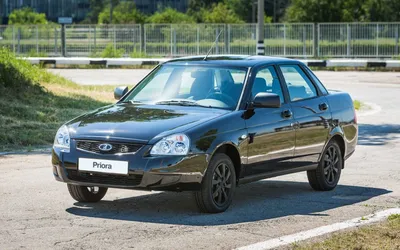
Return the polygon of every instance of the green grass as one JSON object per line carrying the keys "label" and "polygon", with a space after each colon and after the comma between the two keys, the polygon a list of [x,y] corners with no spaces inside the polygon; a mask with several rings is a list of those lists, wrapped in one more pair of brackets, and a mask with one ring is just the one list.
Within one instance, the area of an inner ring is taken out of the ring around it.
{"label": "green grass", "polygon": [[16,59],[14,55],[6,49],[0,48],[0,92],[5,94],[0,95],[0,151],[19,150],[30,148],[36,146],[46,145],[50,146],[53,141],[57,128],[65,122],[77,116],[89,111],[108,104],[112,102],[113,94],[112,90],[114,86],[81,86],[62,77],[52,74],[47,71],[22,60]]}
{"label": "green grass", "polygon": [[363,227],[356,230],[336,233],[321,242],[309,243],[296,243],[290,248],[297,250],[327,250],[352,249],[356,250],[369,249],[373,250],[394,249],[400,249],[400,214],[390,215],[386,222]]}
{"label": "green grass", "polygon": [[360,110],[360,109],[363,105],[360,101],[356,100],[353,101],[354,107],[356,110]]}

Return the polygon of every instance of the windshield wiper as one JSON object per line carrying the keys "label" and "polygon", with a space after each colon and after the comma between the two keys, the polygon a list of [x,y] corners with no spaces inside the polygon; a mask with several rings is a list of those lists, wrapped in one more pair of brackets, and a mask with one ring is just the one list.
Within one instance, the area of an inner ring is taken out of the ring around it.
{"label": "windshield wiper", "polygon": [[171,99],[171,100],[160,101],[155,103],[155,104],[160,105],[173,105],[188,106],[192,106],[207,107],[199,104],[195,101],[188,100],[184,100],[178,99],[180,100],[175,99]]}

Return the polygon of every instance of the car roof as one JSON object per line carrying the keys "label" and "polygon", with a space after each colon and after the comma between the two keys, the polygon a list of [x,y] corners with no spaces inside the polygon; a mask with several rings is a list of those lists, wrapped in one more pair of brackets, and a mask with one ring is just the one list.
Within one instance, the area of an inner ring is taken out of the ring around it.
{"label": "car roof", "polygon": [[211,65],[215,66],[219,65],[222,66],[245,67],[252,67],[267,64],[294,63],[299,64],[298,60],[277,57],[263,56],[238,55],[212,55],[208,56],[206,60],[204,60],[205,55],[201,56],[195,56],[185,57],[174,59],[167,61],[162,64],[169,65]]}

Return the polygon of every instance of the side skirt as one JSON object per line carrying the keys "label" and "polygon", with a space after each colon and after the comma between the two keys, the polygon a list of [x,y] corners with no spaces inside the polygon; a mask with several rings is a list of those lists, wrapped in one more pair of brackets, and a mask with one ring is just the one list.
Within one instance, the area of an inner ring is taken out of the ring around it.
{"label": "side skirt", "polygon": [[271,178],[283,175],[312,170],[316,169],[318,166],[318,164],[312,164],[314,165],[309,165],[307,166],[290,169],[278,171],[269,172],[260,174],[247,176],[238,180],[238,185],[240,185],[252,182],[257,181],[262,179]]}

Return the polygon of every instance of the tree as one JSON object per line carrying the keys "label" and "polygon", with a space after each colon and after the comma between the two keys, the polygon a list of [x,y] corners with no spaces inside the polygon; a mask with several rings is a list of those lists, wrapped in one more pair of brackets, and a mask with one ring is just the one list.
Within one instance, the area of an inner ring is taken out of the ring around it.
{"label": "tree", "polygon": [[342,11],[341,0],[293,0],[290,6],[286,9],[285,19],[290,22],[340,22],[342,19]]}
{"label": "tree", "polygon": [[178,11],[172,8],[165,8],[164,10],[160,11],[158,11],[152,15],[148,17],[146,21],[149,23],[194,23],[195,19],[188,15],[184,13]]}
{"label": "tree", "polygon": [[398,22],[400,19],[400,5],[398,0],[367,0],[364,4],[364,9],[366,18],[365,19],[369,21],[378,22]]}
{"label": "tree", "polygon": [[[120,3],[114,7],[112,13],[112,24],[122,24],[143,23],[145,20],[145,16],[138,10],[136,8],[135,4],[132,2],[122,2]],[[100,12],[98,19],[98,23],[101,24],[110,24],[110,5],[109,5]]]}
{"label": "tree", "polygon": [[252,1],[246,0],[225,0],[224,2],[227,6],[230,9],[242,20],[249,23],[252,22],[252,9],[253,11],[252,2],[256,1],[254,0],[250,0]]}
{"label": "tree", "polygon": [[243,23],[243,20],[231,9],[225,4],[223,3],[219,3],[217,4],[213,4],[211,11],[206,11],[208,10],[203,9],[202,14],[203,12],[203,21],[207,23]]}
{"label": "tree", "polygon": [[90,11],[86,17],[82,22],[83,23],[91,24],[98,23],[98,19],[100,14],[104,8],[105,6],[105,1],[103,0],[90,0]]}
{"label": "tree", "polygon": [[35,12],[32,8],[26,7],[25,8],[13,10],[11,14],[9,15],[9,19],[8,24],[12,25],[13,24],[47,24],[48,22],[45,14]]}
{"label": "tree", "polygon": [[400,18],[400,7],[399,0],[293,0],[291,4],[286,11],[285,19],[290,22],[357,22],[370,21],[374,22],[391,21],[398,21]]}

